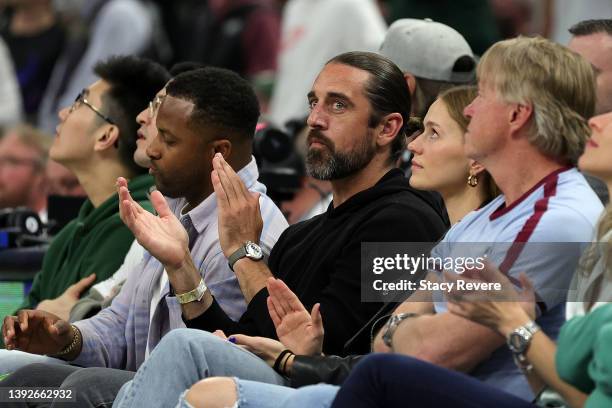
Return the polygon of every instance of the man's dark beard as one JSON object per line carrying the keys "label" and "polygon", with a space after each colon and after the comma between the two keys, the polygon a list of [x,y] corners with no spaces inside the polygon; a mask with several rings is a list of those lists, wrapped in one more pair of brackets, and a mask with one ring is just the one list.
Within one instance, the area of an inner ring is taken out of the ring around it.
{"label": "man's dark beard", "polygon": [[306,168],[309,175],[320,180],[336,180],[345,178],[354,174],[361,170],[368,165],[373,158],[376,152],[376,147],[369,144],[371,132],[369,131],[365,138],[359,141],[359,143],[353,150],[348,153],[335,152],[335,147],[328,138],[324,137],[317,131],[311,131],[309,138],[313,137],[320,140],[325,144],[326,148],[320,149],[309,149],[306,159]]}
{"label": "man's dark beard", "polygon": [[177,198],[184,196],[175,190],[172,185],[168,185],[163,178],[158,172],[154,177],[155,181],[156,189],[162,193],[166,197]]}

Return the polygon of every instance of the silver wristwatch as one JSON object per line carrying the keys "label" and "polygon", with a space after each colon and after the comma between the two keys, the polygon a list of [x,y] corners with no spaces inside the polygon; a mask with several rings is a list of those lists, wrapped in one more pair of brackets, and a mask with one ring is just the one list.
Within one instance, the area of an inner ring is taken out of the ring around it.
{"label": "silver wristwatch", "polygon": [[541,329],[535,322],[531,321],[526,324],[515,329],[509,334],[507,340],[507,344],[510,350],[516,355],[524,355],[529,346],[534,334]]}
{"label": "silver wristwatch", "polygon": [[399,313],[401,314],[394,315],[388,320],[383,329],[384,331],[382,338],[384,343],[387,347],[392,348],[392,341],[393,335],[400,323],[405,319],[420,316],[416,313]]}
{"label": "silver wristwatch", "polygon": [[236,262],[240,259],[246,257],[252,260],[257,261],[263,259],[263,252],[260,246],[255,243],[251,241],[246,241],[245,244],[228,257],[228,263],[231,270],[234,271],[233,267]]}

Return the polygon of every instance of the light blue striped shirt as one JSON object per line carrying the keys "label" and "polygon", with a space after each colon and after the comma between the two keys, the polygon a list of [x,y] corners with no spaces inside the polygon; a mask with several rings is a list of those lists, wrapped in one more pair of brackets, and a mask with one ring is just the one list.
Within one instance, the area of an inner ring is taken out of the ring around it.
{"label": "light blue striped shirt", "polygon": [[[181,308],[174,296],[169,296],[169,284],[165,284],[161,291],[161,297],[156,296],[164,269],[159,261],[146,252],[141,263],[128,273],[127,281],[110,306],[91,318],[74,323],[81,331],[83,339],[82,351],[73,363],[87,367],[108,367],[135,371],[144,362],[147,346],[151,352],[165,333],[176,328],[185,327],[181,317]],[[214,193],[188,213],[197,232],[198,236],[191,251],[192,258],[217,302],[231,318],[238,320],[247,308],[235,274],[230,270],[218,240],[218,225],[216,197]],[[254,157],[250,163],[237,173],[249,190],[261,193],[260,208],[264,224],[259,244],[267,257],[281,234],[288,225],[282,213],[265,193],[266,187],[257,181],[259,174]],[[168,199],[170,208],[178,218],[186,203],[185,199]],[[160,299],[152,316],[150,316],[151,304],[156,298]]]}

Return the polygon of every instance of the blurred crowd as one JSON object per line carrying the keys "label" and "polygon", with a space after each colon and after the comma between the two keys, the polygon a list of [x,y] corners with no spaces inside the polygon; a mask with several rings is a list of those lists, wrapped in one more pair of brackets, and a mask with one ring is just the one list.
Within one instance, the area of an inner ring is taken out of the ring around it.
{"label": "blurred crowd", "polygon": [[280,184],[278,197],[286,201],[284,212],[293,223],[312,215],[309,210],[325,209],[330,188],[306,177],[299,159],[304,153],[297,136],[304,125],[307,107],[304,97],[322,64],[336,54],[350,50],[378,50],[388,25],[401,18],[430,18],[453,27],[465,37],[475,55],[481,55],[493,42],[518,35],[540,34],[563,44],[569,42],[568,28],[575,22],[611,14],[612,6],[608,0],[573,1],[569,0],[466,0],[460,1],[374,0],[177,0],[172,2],[147,0],[2,0],[0,4],[0,124],[5,139],[0,145],[0,208],[26,206],[44,215],[45,195],[57,193],[61,183],[72,185],[77,183],[58,164],[50,162],[46,171],[46,152],[59,120],[57,114],[62,107],[70,105],[81,90],[96,78],[92,68],[96,62],[115,54],[144,56],[169,67],[179,62],[188,61],[231,69],[250,81],[256,91],[262,111],[261,122],[289,133],[298,159],[287,165],[299,180]]}

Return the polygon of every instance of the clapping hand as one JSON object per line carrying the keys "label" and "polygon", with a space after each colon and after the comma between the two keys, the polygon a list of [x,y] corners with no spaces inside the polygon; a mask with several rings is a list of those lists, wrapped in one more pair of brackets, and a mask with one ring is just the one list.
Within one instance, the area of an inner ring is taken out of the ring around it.
{"label": "clapping hand", "polygon": [[225,160],[221,154],[217,153],[213,159],[213,171],[211,175],[212,184],[217,198],[219,238],[220,245],[226,257],[228,257],[248,241],[258,243],[263,226],[263,221],[260,213],[259,200],[259,193],[250,192],[237,174]]}
{"label": "clapping hand", "polygon": [[148,212],[132,199],[127,187],[127,181],[121,177],[117,181],[117,185],[120,202],[120,215],[122,220],[132,232],[139,243],[153,256],[166,266],[177,268],[183,261],[188,253],[188,236],[186,230],[170,209],[163,195],[158,190],[151,192],[151,201],[158,215]]}
{"label": "clapping hand", "polygon": [[[269,278],[267,284],[269,295],[267,302],[270,315],[275,325],[279,341],[262,337],[255,337],[238,334],[230,336],[227,340],[232,342],[259,356],[272,367],[283,350],[288,349],[297,355],[316,355],[322,353],[323,333],[322,320],[318,303],[314,306],[311,313],[307,311],[297,297],[280,279]],[[212,333],[221,338],[226,338],[222,330]]]}
{"label": "clapping hand", "polygon": [[269,294],[267,301],[269,313],[274,323],[279,340],[288,348],[298,355],[316,355],[322,353],[324,330],[318,303],[314,305],[310,314],[298,298],[287,286],[281,279],[269,278],[267,282],[267,286]]}
{"label": "clapping hand", "polygon": [[[520,274],[519,279],[522,289],[517,289],[513,283],[494,265],[486,261],[484,268],[480,270],[469,270],[460,275],[447,271],[443,272],[448,282],[455,283],[454,288],[447,295],[449,303],[448,311],[452,313],[486,326],[504,335],[513,328],[523,323],[527,320],[535,318],[535,292],[532,283],[524,272]],[[466,289],[458,289],[456,283],[460,280],[471,284],[496,283],[499,290],[490,289]]]}

